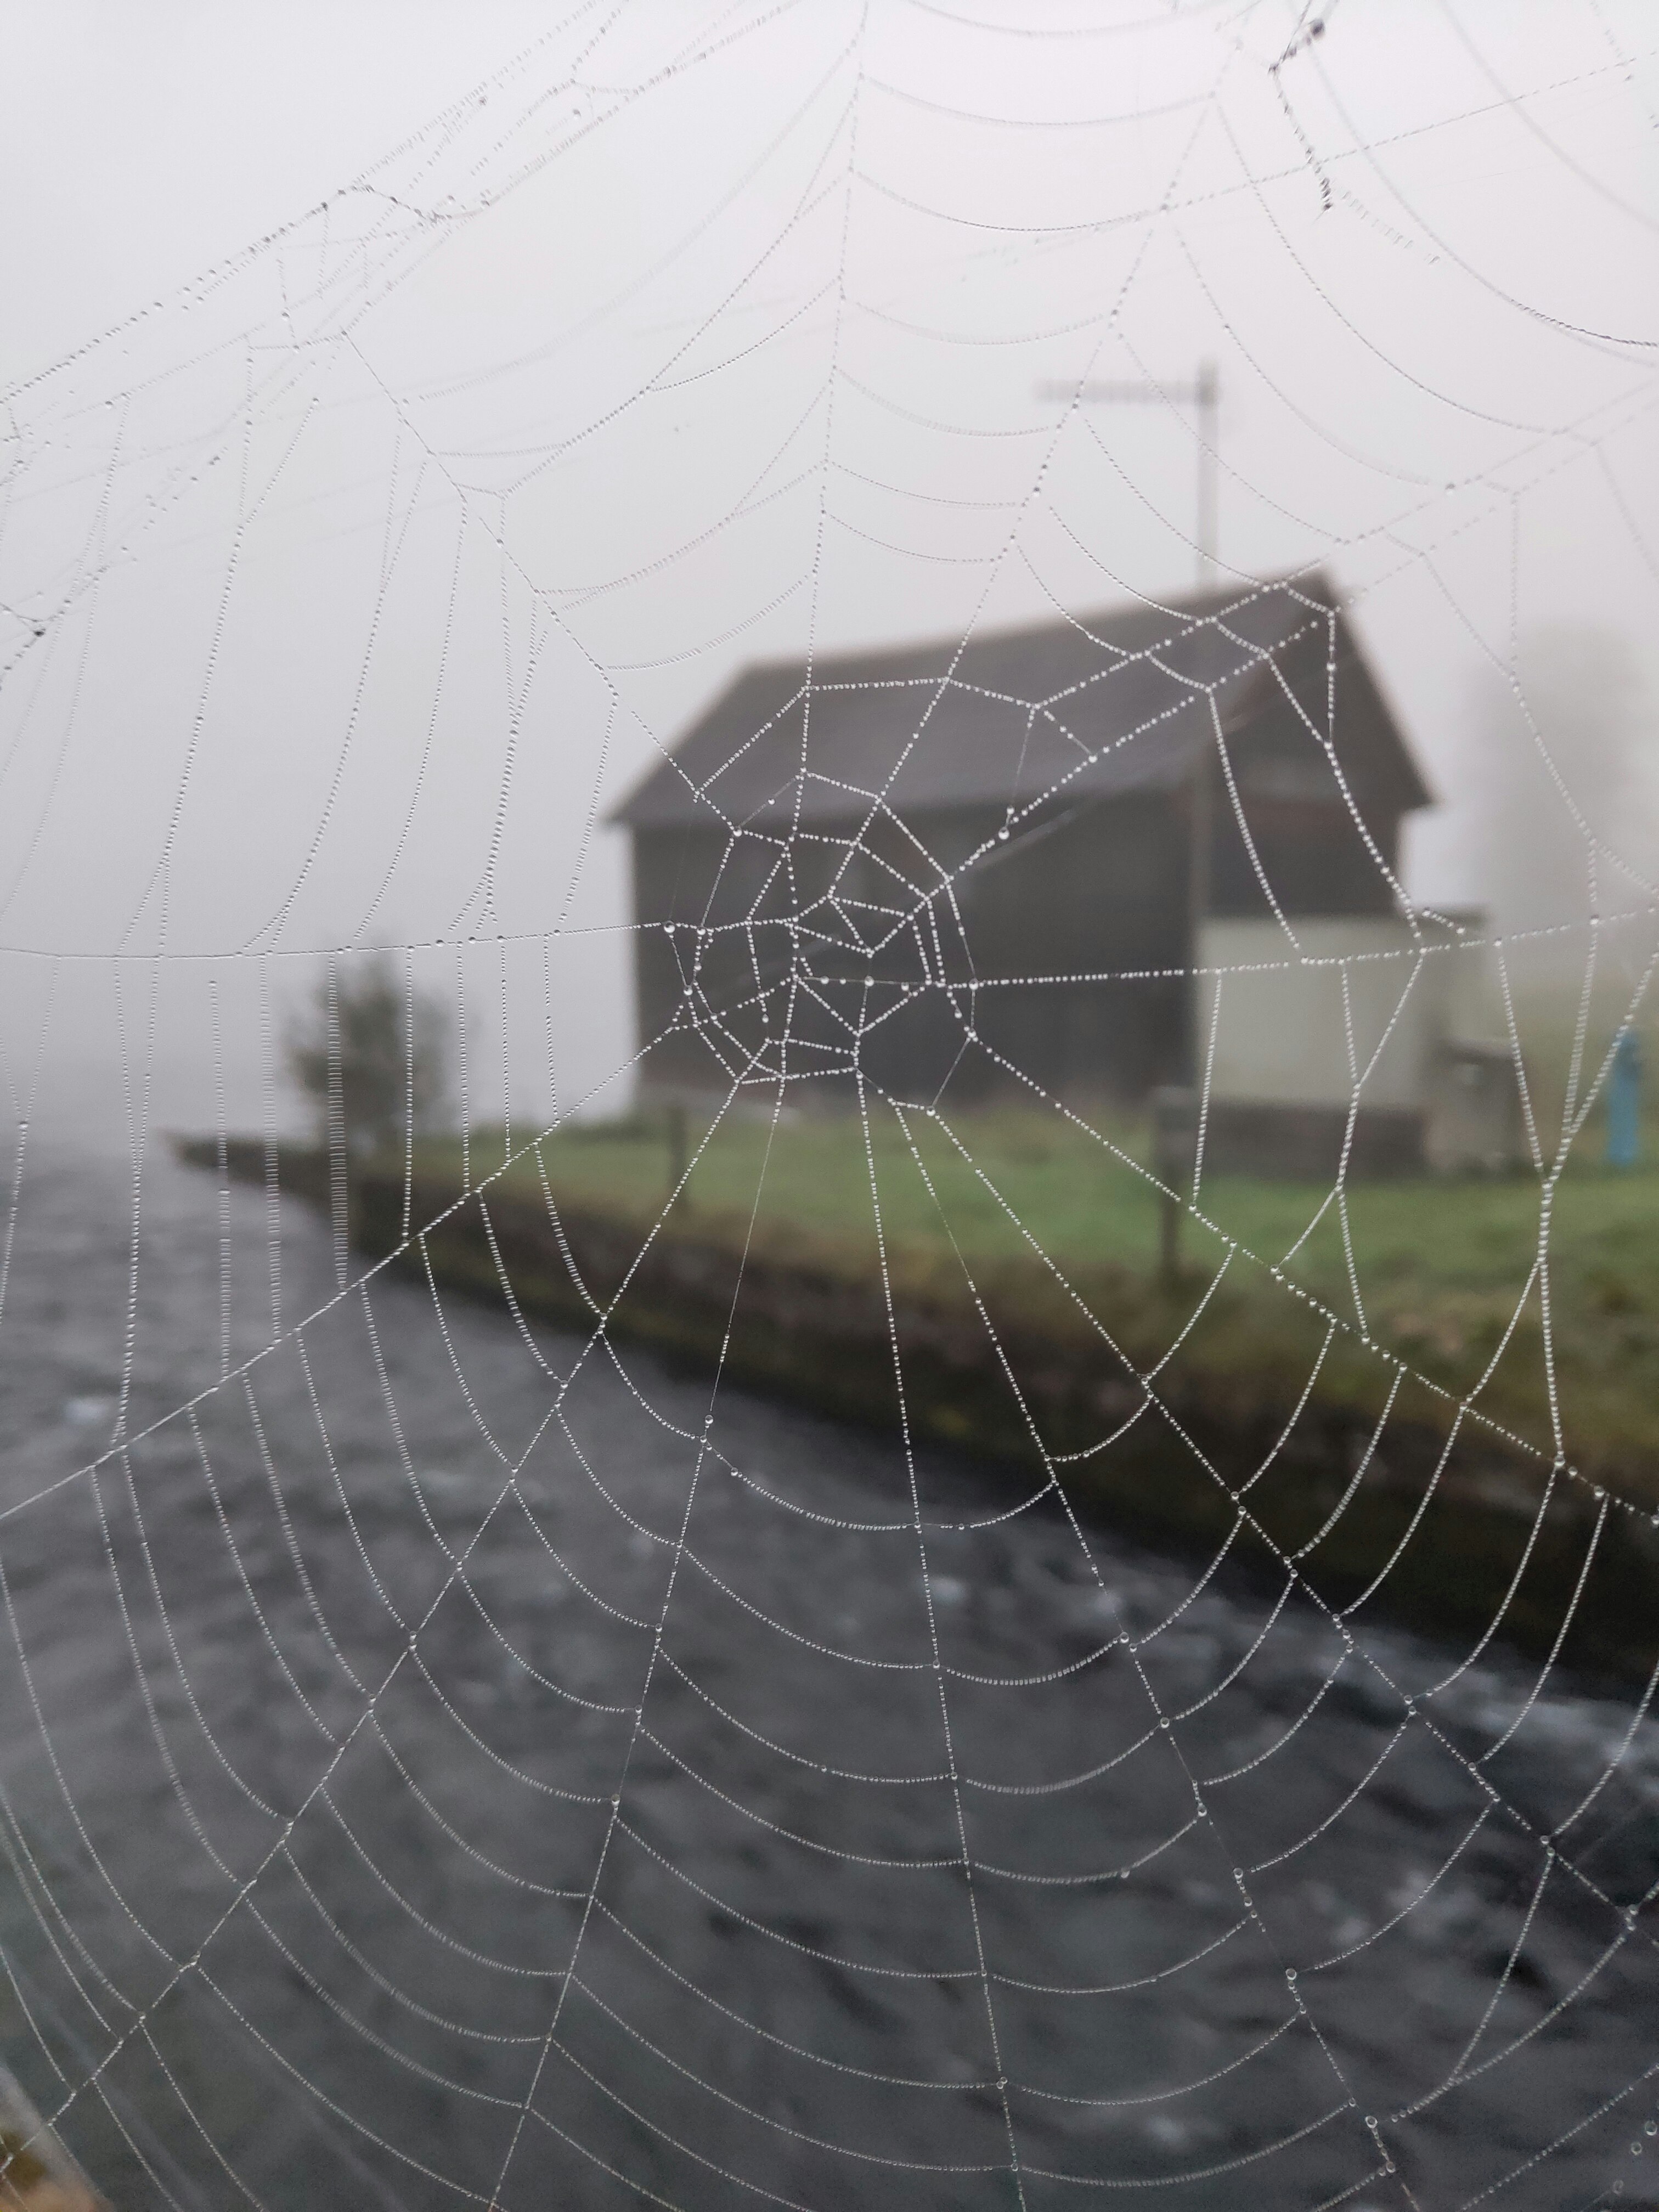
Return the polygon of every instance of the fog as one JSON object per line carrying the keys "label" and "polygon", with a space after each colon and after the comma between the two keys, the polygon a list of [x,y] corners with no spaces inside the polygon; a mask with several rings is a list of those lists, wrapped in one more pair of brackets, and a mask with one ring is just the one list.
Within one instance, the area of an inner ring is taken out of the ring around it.
{"label": "fog", "polygon": [[1558,969],[1565,975],[1583,955],[1575,924],[1595,900],[1603,911],[1645,907],[1659,853],[1659,757],[1653,702],[1632,638],[1608,627],[1561,623],[1540,625],[1521,635],[1513,671],[1488,672],[1481,683],[1471,732],[1483,799],[1469,805],[1471,867],[1504,933],[1551,933]]}
{"label": "fog", "polygon": [[605,816],[696,709],[750,659],[987,627],[1188,588],[1195,568],[1195,426],[1183,404],[1073,407],[1048,390],[1088,378],[1178,383],[1218,365],[1220,569],[1239,580],[1322,564],[1337,580],[1442,803],[1413,830],[1407,885],[1424,902],[1491,901],[1505,929],[1558,928],[1551,957],[1571,971],[1595,910],[1642,911],[1656,866],[1653,784],[1654,90],[1637,5],[1340,0],[1319,26],[1296,7],[989,7],[644,4],[621,10],[214,8],[159,3],[139,13],[78,3],[9,17],[13,65],[0,92],[9,463],[0,651],[0,955],[10,1109],[192,1126],[290,1117],[279,1037],[328,951],[398,946],[467,1013],[466,1111],[543,1117],[624,1099],[632,1053],[626,856]]}

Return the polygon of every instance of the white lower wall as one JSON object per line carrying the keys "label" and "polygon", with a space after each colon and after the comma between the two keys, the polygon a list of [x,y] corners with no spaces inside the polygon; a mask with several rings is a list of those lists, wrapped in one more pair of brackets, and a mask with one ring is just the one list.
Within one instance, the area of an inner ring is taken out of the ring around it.
{"label": "white lower wall", "polygon": [[1489,954],[1478,943],[1464,949],[1447,928],[1398,916],[1295,918],[1295,945],[1275,921],[1206,919],[1200,928],[1197,1060],[1200,1079],[1209,1055],[1212,1097],[1220,1100],[1286,1105],[1346,1107],[1353,1097],[1357,1069],[1361,1103],[1375,1109],[1422,1110],[1432,1101],[1436,1055],[1447,1042],[1502,1041]]}

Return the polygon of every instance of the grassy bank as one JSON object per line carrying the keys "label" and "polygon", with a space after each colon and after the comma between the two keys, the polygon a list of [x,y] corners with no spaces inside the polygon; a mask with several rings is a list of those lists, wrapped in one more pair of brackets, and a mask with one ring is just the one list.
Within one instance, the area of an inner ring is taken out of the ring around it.
{"label": "grassy bank", "polygon": [[[1105,1146],[1082,1128],[1003,1114],[944,1121],[885,1114],[864,1128],[856,1120],[731,1121],[675,1139],[660,1119],[561,1132],[504,1166],[501,1132],[420,1146],[410,1181],[401,1161],[353,1166],[350,1231],[360,1250],[449,1294],[477,1296],[629,1348],[830,1414],[941,1444],[1060,1482],[1079,1509],[1148,1537],[1295,1574],[1328,1604],[1369,1607],[1476,1641],[1492,1632],[1565,1660],[1645,1680],[1659,1629],[1659,1463],[1652,1385],[1659,1376],[1659,1175],[1582,1170],[1560,1179],[1548,1235],[1555,1370],[1570,1475],[1558,1478],[1536,1258],[1542,1200],[1537,1180],[1362,1186],[1340,1213],[1315,1188],[1231,1178],[1202,1185],[1174,1280],[1157,1267],[1158,1201],[1122,1128]],[[191,1163],[331,1205],[341,1188],[319,1152],[244,1141],[182,1146]]]}
{"label": "grassy bank", "polygon": [[[808,1256],[841,1275],[875,1278],[878,1227],[896,1279],[952,1300],[970,1297],[969,1281],[1065,1306],[1047,1261],[1108,1314],[1144,1358],[1159,1358],[1202,1285],[1227,1261],[1219,1304],[1232,1329],[1204,1328],[1204,1361],[1218,1391],[1281,1393],[1303,1366],[1310,1299],[1345,1324],[1318,1389],[1370,1397],[1352,1354],[1368,1339],[1458,1402],[1473,1393],[1479,1410],[1552,1458],[1555,1452],[1540,1249],[1547,1252],[1549,1336],[1565,1450],[1571,1462],[1627,1494],[1659,1504],[1659,1170],[1569,1165],[1547,1204],[1537,1177],[1359,1184],[1339,1208],[1323,1187],[1223,1177],[1205,1180],[1181,1232],[1183,1293],[1172,1297],[1156,1284],[1159,1203],[1135,1164],[1145,1138],[1133,1126],[1105,1127],[1104,1141],[1058,1119],[1004,1112],[936,1121],[881,1112],[864,1128],[855,1119],[737,1120],[685,1132],[689,1175],[678,1199],[670,1191],[674,1146],[663,1115],[559,1133],[505,1170],[501,1195],[542,1196],[542,1176],[561,1205],[626,1221],[642,1236],[660,1217],[668,1233],[772,1255]],[[435,1185],[460,1182],[459,1141],[422,1147],[418,1171]],[[469,1170],[475,1184],[501,1166],[500,1132],[471,1136]]]}

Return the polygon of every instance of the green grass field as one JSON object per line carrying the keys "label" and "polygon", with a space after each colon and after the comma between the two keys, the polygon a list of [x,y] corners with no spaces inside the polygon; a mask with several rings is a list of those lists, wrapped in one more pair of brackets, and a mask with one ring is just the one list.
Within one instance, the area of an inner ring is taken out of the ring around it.
{"label": "green grass field", "polygon": [[[1228,1257],[1229,1310],[1248,1324],[1232,1332],[1240,1361],[1259,1357],[1298,1285],[1358,1334],[1396,1352],[1418,1373],[1462,1396],[1474,1391],[1503,1346],[1477,1404],[1547,1452],[1553,1449],[1550,1342],[1566,1454],[1577,1465],[1659,1500],[1659,1167],[1614,1172],[1599,1165],[1593,1133],[1553,1189],[1545,1237],[1545,1189],[1534,1173],[1500,1181],[1428,1179],[1356,1185],[1339,1206],[1326,1188],[1231,1176],[1206,1179],[1180,1233],[1187,1299]],[[1003,1285],[1053,1267],[1082,1284],[1116,1280],[1115,1301],[1158,1298],[1158,1199],[1135,1162],[1146,1154],[1145,1124],[1102,1123],[1094,1133],[1060,1117],[1012,1110],[908,1119],[884,1108],[865,1128],[856,1117],[738,1118],[686,1128],[689,1180],[667,1216],[671,1230],[732,1243],[752,1233],[763,1246],[862,1274],[878,1265],[877,1220],[896,1273],[966,1292],[968,1277]],[[644,1231],[669,1208],[672,1139],[660,1115],[564,1131],[541,1142],[540,1163],[560,1203],[627,1218]],[[475,1183],[501,1165],[501,1132],[477,1132],[469,1143]],[[422,1147],[422,1171],[453,1178],[460,1166],[456,1142]],[[541,1169],[533,1152],[506,1170],[505,1188],[539,1192]],[[1230,1339],[1211,1331],[1208,1359]]]}

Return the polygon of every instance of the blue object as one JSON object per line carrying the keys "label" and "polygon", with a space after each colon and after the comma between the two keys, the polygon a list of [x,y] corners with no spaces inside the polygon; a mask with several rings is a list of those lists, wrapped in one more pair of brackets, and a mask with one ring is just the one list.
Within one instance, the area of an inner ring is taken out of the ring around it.
{"label": "blue object", "polygon": [[1623,1169],[1636,1165],[1638,1156],[1642,1060],[1639,1043],[1634,1031],[1627,1027],[1621,1029],[1615,1042],[1607,1093],[1606,1160],[1609,1166]]}

